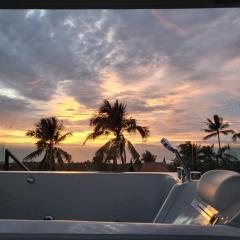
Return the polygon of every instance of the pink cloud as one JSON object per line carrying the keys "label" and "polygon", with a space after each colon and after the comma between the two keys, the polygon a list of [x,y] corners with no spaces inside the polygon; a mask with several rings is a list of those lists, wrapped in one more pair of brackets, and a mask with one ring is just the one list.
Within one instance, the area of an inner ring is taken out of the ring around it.
{"label": "pink cloud", "polygon": [[179,26],[175,23],[169,20],[169,19],[162,15],[160,10],[155,10],[157,9],[153,10],[152,9],[152,13],[155,19],[158,20],[159,23],[164,27],[170,30],[176,31],[174,32],[181,36],[184,36],[188,34],[188,31],[185,29]]}

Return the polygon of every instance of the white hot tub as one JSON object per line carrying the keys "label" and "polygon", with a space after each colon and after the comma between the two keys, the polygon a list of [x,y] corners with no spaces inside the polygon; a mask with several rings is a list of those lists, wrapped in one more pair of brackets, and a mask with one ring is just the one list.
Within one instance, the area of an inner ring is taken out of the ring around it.
{"label": "white hot tub", "polygon": [[[195,181],[180,183],[169,174],[153,173],[133,173],[59,172],[0,172],[0,239],[107,239],[184,239],[188,238],[195,239],[240,239],[239,221],[240,217],[240,195],[236,184],[240,182],[240,175],[236,173],[227,171],[213,171],[203,175],[200,181]],[[223,199],[224,193],[232,196],[231,204],[227,201],[218,201],[218,197]],[[216,221],[212,222],[212,217],[217,217]],[[224,217],[224,221],[219,219]]]}

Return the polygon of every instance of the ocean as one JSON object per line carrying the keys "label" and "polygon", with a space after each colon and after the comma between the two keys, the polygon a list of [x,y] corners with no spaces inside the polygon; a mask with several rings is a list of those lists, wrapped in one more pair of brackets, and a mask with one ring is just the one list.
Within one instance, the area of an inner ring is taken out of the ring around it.
{"label": "ocean", "polygon": [[[92,146],[86,145],[84,146],[80,144],[79,145],[75,144],[73,145],[67,144],[63,144],[62,143],[61,148],[66,151],[70,154],[72,155],[72,160],[75,162],[83,162],[89,160],[91,161],[97,150],[100,146],[95,146],[97,145]],[[162,161],[165,156],[166,160],[166,161],[170,161],[174,156],[173,154],[164,148],[163,148],[161,144],[157,144],[136,144],[134,145],[140,155],[146,150],[148,150],[154,154],[155,155],[157,155],[157,161]],[[8,149],[9,149],[14,156],[18,159],[21,160],[30,153],[34,151],[35,150],[35,146],[33,145],[15,144],[10,144],[3,146]],[[2,159],[3,153],[2,155],[3,149],[2,151],[3,147],[2,145],[0,148],[0,159]],[[129,154],[127,154],[127,158],[129,161],[130,157]],[[41,159],[41,157],[39,157],[35,160],[37,161]]]}
{"label": "ocean", "polygon": [[[92,145],[86,145],[84,146],[80,144],[62,144],[61,147],[63,149],[73,156],[72,157],[73,162],[78,162],[91,161],[95,153],[100,146]],[[143,144],[134,144],[135,148],[136,148],[140,155],[146,150],[148,150],[155,155],[157,155],[157,162],[161,162],[165,156],[166,161],[169,162],[175,157],[174,154],[165,149],[160,143],[151,144],[147,144],[141,143]],[[30,153],[34,151],[36,149],[35,148],[34,144],[30,145],[20,144],[9,144],[4,146],[5,148],[9,149],[14,156],[18,159],[21,160]],[[231,148],[230,153],[239,159],[240,159],[240,148],[235,145]],[[0,144],[0,160],[3,160],[3,145],[1,146]],[[35,160],[37,161],[41,160],[41,157],[39,157]],[[127,154],[127,158],[129,161],[130,157],[129,154]]]}

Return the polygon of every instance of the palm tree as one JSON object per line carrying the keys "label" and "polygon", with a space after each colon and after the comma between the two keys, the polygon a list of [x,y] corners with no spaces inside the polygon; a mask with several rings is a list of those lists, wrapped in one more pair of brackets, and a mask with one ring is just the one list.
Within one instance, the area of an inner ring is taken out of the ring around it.
{"label": "palm tree", "polygon": [[141,160],[146,163],[147,162],[155,162],[157,157],[157,155],[152,154],[150,151],[146,150],[145,151],[142,155],[142,159]]}
{"label": "palm tree", "polygon": [[202,149],[201,151],[203,155],[204,156],[202,160],[207,162],[212,161],[216,159],[216,154],[214,150],[214,144],[211,145],[203,146],[202,145]]}
{"label": "palm tree", "polygon": [[232,134],[235,132],[232,130],[224,130],[230,126],[229,123],[223,121],[223,118],[218,116],[219,115],[214,115],[212,120],[208,118],[207,117],[207,122],[204,123],[209,127],[206,129],[204,129],[202,130],[206,132],[211,134],[209,134],[202,139],[206,140],[213,137],[217,136],[218,137],[219,153],[220,157],[222,153],[220,138],[220,134],[229,135],[227,134]]}
{"label": "palm tree", "polygon": [[203,157],[202,154],[202,146],[191,142],[190,141],[186,141],[186,142],[181,144],[178,146],[179,150],[179,152],[181,156],[184,160],[188,166],[191,170],[197,170]]}
{"label": "palm tree", "polygon": [[43,155],[39,168],[42,170],[55,170],[55,164],[56,160],[59,164],[63,164],[65,159],[67,162],[71,162],[72,157],[70,154],[58,147],[59,144],[72,134],[70,131],[64,134],[62,132],[64,129],[63,122],[55,117],[51,117],[49,118],[44,118],[35,124],[35,130],[28,130],[26,134],[28,136],[33,137],[37,139],[36,145],[37,149],[24,158],[25,161],[30,160],[39,156]]}
{"label": "palm tree", "polygon": [[233,134],[232,138],[234,142],[236,142],[238,138],[239,140],[240,138],[240,132],[237,132]]}
{"label": "palm tree", "polygon": [[122,159],[121,160],[122,164],[126,164],[126,144],[134,162],[135,161],[138,160],[140,156],[139,154],[131,142],[126,139],[123,132],[134,133],[139,133],[144,140],[149,136],[149,128],[138,125],[136,120],[128,116],[128,114],[126,111],[126,104],[120,103],[117,99],[112,105],[108,100],[104,100],[97,113],[90,120],[90,126],[94,127],[93,132],[89,134],[83,144],[85,144],[89,139],[93,140],[101,136],[106,136],[113,135],[113,137],[96,152],[96,156],[100,156],[103,161],[106,162],[113,161],[113,166],[116,167],[118,158]]}
{"label": "palm tree", "polygon": [[228,164],[231,160],[235,160],[238,161],[238,157],[237,159],[234,155],[230,154],[231,150],[230,152],[231,148],[229,144],[223,147],[222,148],[222,153],[221,157],[220,157],[222,161],[226,164]]}

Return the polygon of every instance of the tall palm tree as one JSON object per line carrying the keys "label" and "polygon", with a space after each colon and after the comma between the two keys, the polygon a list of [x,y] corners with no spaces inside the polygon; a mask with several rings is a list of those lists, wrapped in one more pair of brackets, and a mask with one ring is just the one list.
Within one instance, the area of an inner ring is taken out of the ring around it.
{"label": "tall palm tree", "polygon": [[89,139],[93,140],[101,136],[106,136],[113,135],[113,138],[111,139],[99,149],[96,153],[97,156],[101,156],[102,160],[105,162],[113,161],[113,165],[116,166],[119,158],[121,159],[122,164],[126,164],[126,144],[134,161],[138,160],[140,156],[139,154],[131,142],[126,139],[123,132],[134,133],[139,133],[144,140],[149,136],[149,128],[138,125],[136,120],[128,116],[128,114],[126,111],[126,104],[120,103],[117,99],[112,105],[108,100],[104,100],[98,111],[95,116],[90,119],[90,126],[93,126],[94,128],[93,132],[89,134],[84,142],[84,145]]}
{"label": "tall palm tree", "polygon": [[202,139],[206,140],[213,137],[217,136],[218,137],[219,153],[220,157],[222,153],[220,138],[220,134],[229,135],[227,134],[232,134],[235,132],[232,130],[224,130],[230,126],[229,123],[225,122],[224,122],[222,117],[219,117],[217,114],[213,116],[213,120],[207,118],[207,122],[204,123],[209,127],[206,129],[204,129],[202,130],[206,132],[211,134],[209,134]]}
{"label": "tall palm tree", "polygon": [[71,162],[72,157],[70,154],[58,147],[59,144],[72,134],[71,132],[63,133],[64,127],[63,122],[55,117],[48,118],[44,118],[35,124],[35,130],[28,130],[26,134],[28,136],[33,137],[37,139],[36,145],[37,149],[24,158],[25,161],[41,156],[43,153],[43,157],[40,163],[40,170],[55,170],[55,166],[56,160],[59,164],[63,164],[65,159],[67,162]]}

